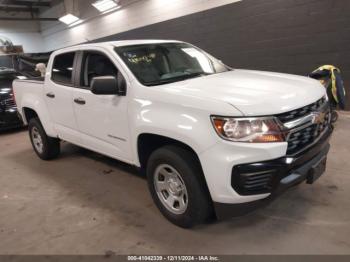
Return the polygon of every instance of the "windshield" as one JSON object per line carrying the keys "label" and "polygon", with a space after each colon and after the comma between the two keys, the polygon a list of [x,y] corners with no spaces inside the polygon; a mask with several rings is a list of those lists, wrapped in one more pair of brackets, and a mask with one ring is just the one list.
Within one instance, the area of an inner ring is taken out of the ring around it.
{"label": "windshield", "polygon": [[115,49],[118,54],[123,60],[135,76],[143,85],[151,86],[185,80],[191,78],[229,71],[231,69],[219,61],[210,57],[205,53],[199,49],[191,45],[184,43],[161,43],[157,44],[150,44],[127,46],[122,46]]}

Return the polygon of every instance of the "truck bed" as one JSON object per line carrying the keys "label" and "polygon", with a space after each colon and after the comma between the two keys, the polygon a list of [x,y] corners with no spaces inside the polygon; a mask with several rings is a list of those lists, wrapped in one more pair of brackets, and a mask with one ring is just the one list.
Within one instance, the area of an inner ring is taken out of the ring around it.
{"label": "truck bed", "polygon": [[43,79],[36,78],[34,79],[18,80],[14,80],[12,86],[13,84],[13,90],[18,110],[25,122],[25,118],[23,118],[23,107],[28,106],[29,106],[29,103],[34,103],[43,102],[44,98],[44,83]]}

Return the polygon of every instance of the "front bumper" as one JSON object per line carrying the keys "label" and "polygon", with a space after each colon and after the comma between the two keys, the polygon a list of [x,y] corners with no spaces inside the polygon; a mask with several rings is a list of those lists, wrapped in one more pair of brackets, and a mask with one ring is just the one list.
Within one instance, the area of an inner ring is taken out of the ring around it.
{"label": "front bumper", "polygon": [[[312,177],[315,166],[321,163],[325,165],[327,155],[330,148],[329,141],[332,131],[330,128],[320,139],[317,143],[305,151],[298,154],[292,157],[283,157],[272,160],[251,163],[234,166],[232,170],[231,183],[232,188],[238,193],[243,196],[248,196],[258,194],[269,194],[266,198],[248,203],[234,204],[222,203],[214,201],[214,205],[217,217],[221,219],[223,218],[246,214],[260,206],[267,204],[273,199],[287,189],[306,180],[308,184],[313,182]],[[252,173],[255,177],[255,181],[247,179]],[[259,177],[260,173],[266,176]]]}
{"label": "front bumper", "polygon": [[1,112],[0,113],[0,130],[5,130],[9,129],[23,126],[23,122],[22,121],[18,115],[17,110],[13,109],[14,110],[9,110]]}
{"label": "front bumper", "polygon": [[[287,142],[275,143],[237,143],[220,140],[214,145],[199,154],[199,157],[210,194],[219,218],[223,217],[243,214],[267,202],[279,193],[290,187],[307,179],[307,175],[311,166],[321,158],[327,155],[329,148],[329,141],[332,131],[330,126],[327,131],[318,139],[316,143],[309,147],[305,150],[292,156],[286,156],[288,146]],[[263,171],[272,167],[277,170],[272,175],[269,183],[265,186],[249,192],[244,186],[244,180],[241,179],[241,174]],[[298,174],[292,178],[285,178],[292,174]]]}
{"label": "front bumper", "polygon": [[[250,195],[268,193],[273,193],[279,190],[283,187],[288,187],[292,181],[297,181],[304,180],[311,166],[327,156],[329,149],[329,141],[332,130],[328,128],[328,130],[315,145],[308,150],[306,150],[296,155],[288,157],[284,157],[268,161],[249,163],[247,164],[237,165],[232,169],[231,186],[241,195]],[[294,177],[290,175],[294,173]]]}

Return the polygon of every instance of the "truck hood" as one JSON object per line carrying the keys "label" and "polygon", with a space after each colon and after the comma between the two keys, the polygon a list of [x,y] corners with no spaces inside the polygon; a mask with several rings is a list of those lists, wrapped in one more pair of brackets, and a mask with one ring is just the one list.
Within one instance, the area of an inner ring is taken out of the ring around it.
{"label": "truck hood", "polygon": [[230,104],[247,116],[269,115],[281,113],[293,110],[315,102],[320,98],[325,95],[325,89],[318,81],[305,77],[287,74],[268,72],[236,69],[232,71],[210,75],[173,83],[162,86],[162,88],[171,89],[181,94],[196,97],[219,100]]}

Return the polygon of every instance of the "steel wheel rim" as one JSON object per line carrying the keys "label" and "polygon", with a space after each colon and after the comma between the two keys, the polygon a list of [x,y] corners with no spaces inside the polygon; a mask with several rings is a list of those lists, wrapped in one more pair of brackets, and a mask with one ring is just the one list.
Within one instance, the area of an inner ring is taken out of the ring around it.
{"label": "steel wheel rim", "polygon": [[38,129],[35,127],[33,127],[32,130],[31,135],[33,143],[33,144],[35,148],[39,153],[43,153],[43,147],[44,149],[43,141]]}
{"label": "steel wheel rim", "polygon": [[165,164],[160,164],[156,169],[154,173],[154,186],[158,197],[161,202],[165,208],[174,214],[183,214],[187,210],[188,202],[188,195],[186,186],[180,174],[176,169],[169,165]]}

